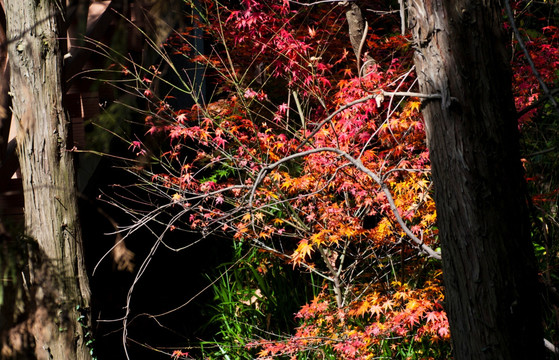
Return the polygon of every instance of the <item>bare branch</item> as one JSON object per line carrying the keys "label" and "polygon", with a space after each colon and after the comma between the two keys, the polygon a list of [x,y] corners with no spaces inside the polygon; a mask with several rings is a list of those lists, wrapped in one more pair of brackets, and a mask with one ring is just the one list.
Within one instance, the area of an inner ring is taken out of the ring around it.
{"label": "bare branch", "polygon": [[438,94],[428,94],[413,92],[386,92],[382,90],[376,90],[375,93],[353,101],[346,104],[342,106],[328,116],[321,122],[315,128],[310,135],[306,136],[302,143],[297,147],[296,151],[300,150],[313,136],[317,134],[324,125],[330,121],[337,115],[349,108],[353,106],[370,100],[375,99],[379,96],[385,95],[392,96],[405,96],[416,97],[426,99],[442,99],[442,95]]}
{"label": "bare branch", "polygon": [[536,68],[532,58],[526,47],[518,29],[515,22],[514,17],[509,1],[504,1],[505,5],[506,12],[511,26],[512,27],[518,42],[518,44],[521,48],[530,66],[533,73],[537,79],[539,83],[542,90],[551,103],[554,107],[557,113],[559,114],[559,106],[540,74]]}
{"label": "bare branch", "polygon": [[358,159],[354,158],[346,152],[336,148],[326,147],[321,148],[317,148],[290,155],[271,164],[261,169],[257,176],[250,194],[249,201],[249,208],[252,208],[255,193],[257,188],[267,174],[269,172],[282,164],[294,159],[320,152],[332,152],[337,154],[344,158],[359,170],[366,174],[381,187],[381,189],[385,195],[392,211],[398,223],[402,229],[412,240],[419,247],[428,255],[436,259],[441,259],[441,255],[430,247],[423,243],[407,226],[403,220],[395,204],[394,200],[390,191],[380,176],[379,176],[363,165],[363,163]]}
{"label": "bare branch", "polygon": [[294,0],[287,0],[291,3],[304,6],[311,6],[320,4],[325,3],[341,3],[339,4],[344,5],[348,2],[353,2],[357,0],[322,0],[316,1],[309,3],[305,3]]}

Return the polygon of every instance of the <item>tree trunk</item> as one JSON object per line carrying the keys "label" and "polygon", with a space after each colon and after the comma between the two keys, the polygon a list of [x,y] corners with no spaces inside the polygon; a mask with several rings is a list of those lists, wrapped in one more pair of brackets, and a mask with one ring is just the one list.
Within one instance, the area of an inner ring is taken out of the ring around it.
{"label": "tree trunk", "polygon": [[[11,75],[10,86],[12,97],[14,121],[17,131],[17,148],[23,181],[26,235],[36,241],[37,248],[30,262],[26,291],[26,310],[28,317],[13,334],[29,332],[31,336],[20,335],[28,342],[23,347],[34,347],[34,357],[38,359],[91,359],[84,337],[84,329],[88,327],[87,322],[82,325],[78,320],[83,311],[89,307],[90,293],[83,258],[80,228],[77,211],[77,198],[73,154],[68,151],[69,121],[62,102],[61,59],[59,39],[59,27],[62,0],[7,0],[6,5],[8,48]],[[12,355],[4,352],[2,356],[17,356],[17,341],[11,341]]]}
{"label": "tree trunk", "polygon": [[[4,168],[7,160],[9,135],[11,116],[10,107],[11,107],[9,94],[9,73],[7,50],[7,41],[5,29],[6,22],[5,15],[1,0],[0,1],[0,160],[2,163],[0,169]],[[0,179],[0,184],[2,184],[2,179]]]}
{"label": "tree trunk", "polygon": [[409,23],[416,48],[415,61],[421,92],[429,94],[440,94],[442,98],[424,102],[423,109],[430,153],[441,242],[446,293],[445,307],[448,314],[456,359],[543,359],[543,339],[540,316],[535,261],[531,244],[528,212],[519,153],[517,124],[512,96],[509,57],[506,50],[499,1],[442,0],[410,0]]}

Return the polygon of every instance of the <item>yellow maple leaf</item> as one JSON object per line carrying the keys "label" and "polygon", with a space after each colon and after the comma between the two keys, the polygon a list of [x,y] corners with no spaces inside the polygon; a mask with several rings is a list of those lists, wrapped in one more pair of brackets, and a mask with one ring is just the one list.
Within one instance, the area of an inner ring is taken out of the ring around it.
{"label": "yellow maple leaf", "polygon": [[300,241],[298,246],[294,253],[293,252],[292,258],[294,263],[299,263],[303,261],[305,257],[309,256],[312,254],[313,250],[313,244],[309,244],[308,240],[304,239]]}
{"label": "yellow maple leaf", "polygon": [[260,357],[264,357],[268,355],[269,351],[266,349],[264,349],[262,350],[258,353],[259,358]]}
{"label": "yellow maple leaf", "polygon": [[416,110],[418,113],[421,105],[421,102],[419,101],[411,101],[407,103],[410,109],[410,111]]}
{"label": "yellow maple leaf", "polygon": [[355,315],[360,316],[364,315],[369,309],[371,305],[367,300],[364,300],[360,305],[358,309],[356,309],[355,314]]}
{"label": "yellow maple leaf", "polygon": [[256,222],[261,222],[263,220],[264,216],[264,214],[259,212],[260,213],[256,213],[254,216],[254,218],[258,221]]}

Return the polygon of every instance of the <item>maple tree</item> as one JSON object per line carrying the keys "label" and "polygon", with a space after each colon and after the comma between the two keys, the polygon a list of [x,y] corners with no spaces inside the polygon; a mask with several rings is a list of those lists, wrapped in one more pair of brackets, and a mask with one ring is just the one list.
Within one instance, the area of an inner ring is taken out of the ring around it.
{"label": "maple tree", "polygon": [[[185,82],[172,88],[190,94],[196,103],[190,108],[173,108],[171,94],[157,92],[156,83],[166,82],[159,67],[139,68],[121,62],[123,74],[148,104],[145,120],[147,137],[168,140],[157,149],[139,137],[130,142],[130,150],[152,163],[129,168],[139,176],[154,205],[147,213],[132,211],[137,221],[128,234],[153,221],[165,226],[152,250],[164,245],[167,232],[183,232],[195,235],[175,250],[185,249],[201,238],[220,235],[258,250],[258,272],[266,275],[268,258],[322,279],[321,291],[294,316],[298,323],[293,334],[283,339],[264,331],[243,343],[255,357],[265,359],[278,357],[366,359],[384,355],[393,358],[447,358],[450,353],[449,323],[445,312],[435,205],[433,200],[429,153],[425,141],[425,124],[419,110],[440,100],[442,95],[419,93],[413,60],[414,46],[410,36],[401,33],[400,11],[385,11],[385,2],[369,1],[366,6],[375,13],[374,22],[362,24],[361,40],[350,48],[345,34],[346,20],[342,5],[325,2],[309,7],[297,2],[244,0],[235,6],[209,0],[199,2],[193,26],[202,27],[213,43],[212,51],[202,55],[192,48],[191,28],[176,34],[159,51],[165,60],[172,52],[188,56],[193,63],[205,68],[217,91],[207,98]],[[556,82],[557,35],[548,24],[528,46],[546,83]],[[538,101],[541,94],[521,52],[516,52],[513,61],[516,75],[513,80],[517,110],[522,111]],[[536,108],[524,112],[519,124],[529,124],[536,114]],[[267,300],[258,295],[244,306],[255,306]],[[260,286],[252,284],[252,294],[256,294]],[[179,359],[183,352],[175,351],[172,356]],[[180,72],[168,63],[170,71]]]}

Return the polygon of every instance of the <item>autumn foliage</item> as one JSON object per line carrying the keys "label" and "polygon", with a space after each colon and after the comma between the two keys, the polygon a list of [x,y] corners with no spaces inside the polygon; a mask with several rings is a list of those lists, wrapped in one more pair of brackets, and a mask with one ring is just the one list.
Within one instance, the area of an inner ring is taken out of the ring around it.
{"label": "autumn foliage", "polygon": [[[307,7],[284,1],[243,0],[237,6],[202,0],[192,18],[192,26],[203,28],[211,50],[202,54],[193,49],[191,28],[172,36],[160,50],[161,54],[182,54],[201,69],[215,91],[204,96],[187,86],[180,91],[191,93],[195,104],[186,108],[172,108],[172,94],[159,93],[155,84],[160,82],[159,68],[131,71],[124,67],[125,77],[135,77],[140,93],[151,109],[145,118],[146,140],[132,140],[131,149],[138,157],[150,157],[155,163],[131,169],[144,180],[150,194],[162,200],[138,223],[156,220],[160,213],[166,215],[165,231],[185,231],[206,237],[221,235],[260,251],[258,271],[266,274],[265,258],[279,259],[285,265],[320,279],[318,294],[293,315],[297,325],[289,335],[261,332],[243,344],[256,358],[307,358],[372,359],[382,355],[394,358],[448,358],[450,346],[449,325],[444,310],[443,284],[439,260],[435,207],[433,201],[424,125],[419,111],[423,100],[418,96],[412,59],[413,47],[408,37],[401,34],[398,12],[382,12],[385,2],[369,1],[368,27],[359,60],[348,42],[344,6],[328,3]],[[527,45],[545,82],[556,83],[559,58],[557,30],[552,24],[538,29]],[[513,41],[513,86],[519,111],[542,99],[536,80]],[[538,115],[536,107],[522,116],[520,124],[528,124]],[[149,138],[166,141],[158,148],[148,146]],[[266,300],[257,297],[250,307]]]}

